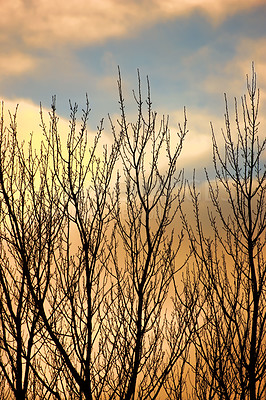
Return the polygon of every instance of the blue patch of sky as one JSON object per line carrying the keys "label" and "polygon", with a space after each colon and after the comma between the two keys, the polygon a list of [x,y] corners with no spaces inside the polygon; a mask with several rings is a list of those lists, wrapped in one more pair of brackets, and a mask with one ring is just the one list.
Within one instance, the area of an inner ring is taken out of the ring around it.
{"label": "blue patch of sky", "polygon": [[[259,37],[263,34],[261,8],[250,13],[243,13],[232,17],[226,20],[221,24],[216,26],[209,21],[207,16],[197,13],[188,17],[157,24],[151,28],[145,29],[134,36],[116,40],[110,40],[106,44],[89,49],[82,49],[76,53],[81,62],[93,69],[94,73],[99,76],[108,72],[102,62],[103,57],[105,52],[111,52],[116,63],[120,65],[123,74],[133,87],[135,87],[136,77],[136,69],[140,68],[142,76],[148,74],[150,78],[156,106],[165,105],[178,109],[184,105],[201,106],[203,101],[208,105],[216,101],[215,94],[207,93],[202,93],[205,80],[210,73],[214,74],[218,68],[234,57],[238,40],[251,31],[253,37]],[[193,61],[187,61],[203,48],[207,48],[207,53],[198,54]],[[259,15],[259,23],[254,20]],[[216,100],[220,105],[220,100]]]}
{"label": "blue patch of sky", "polygon": [[265,22],[266,14],[266,3],[260,6],[254,7],[236,14],[230,18],[227,18],[223,23],[223,24],[217,27],[217,32],[221,34],[226,31],[231,32],[237,32],[241,33],[244,37],[246,36],[254,39],[266,36],[266,26]]}
{"label": "blue patch of sky", "polygon": [[[77,52],[78,57],[82,63],[92,69],[96,75],[100,76],[106,74],[116,74],[116,70],[107,71],[103,61],[104,55],[107,51],[111,53],[116,64],[120,65],[123,77],[128,81],[129,86],[136,87],[136,71],[138,67],[144,82],[147,74],[149,75],[155,105],[158,106],[173,104],[173,108],[183,107],[187,100],[186,91],[190,92],[193,81],[188,80],[186,68],[183,62],[186,57],[192,54],[200,48],[208,45],[210,36],[211,26],[207,24],[203,17],[196,16],[192,18],[182,19],[158,24],[150,29],[141,31],[137,36],[110,41],[104,45],[92,48],[83,49]],[[203,65],[196,65],[195,72],[199,78],[205,76],[206,72]]]}

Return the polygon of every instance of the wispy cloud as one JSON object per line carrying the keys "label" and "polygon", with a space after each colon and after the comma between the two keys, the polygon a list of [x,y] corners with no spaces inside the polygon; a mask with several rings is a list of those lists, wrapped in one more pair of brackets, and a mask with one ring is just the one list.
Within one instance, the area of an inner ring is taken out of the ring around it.
{"label": "wispy cloud", "polygon": [[[3,110],[4,126],[9,128],[10,124],[10,114],[13,118],[17,108],[16,120],[17,124],[17,134],[19,142],[28,143],[32,134],[32,139],[34,148],[38,149],[42,140],[44,140],[44,136],[43,127],[41,123],[40,106],[36,104],[29,99],[20,98],[5,100]],[[70,129],[70,120],[57,113],[58,121],[58,132],[62,141],[63,149],[66,149],[68,136]],[[104,131],[100,141],[97,154],[101,157],[102,151],[102,145],[104,144],[110,147],[112,143],[110,135],[105,135]],[[50,127],[50,109],[42,106],[42,116],[48,134]],[[91,143],[93,142],[96,132],[88,126],[87,133]],[[76,123],[76,131],[79,132],[81,128],[81,120],[79,114]]]}
{"label": "wispy cloud", "polygon": [[[202,174],[204,168],[210,166],[212,163],[212,142],[210,122],[214,124],[216,130],[220,131],[221,128],[224,124],[223,115],[219,116],[214,115],[211,110],[205,109],[192,108],[187,111],[188,125],[187,124],[188,131],[181,154],[179,161],[179,164],[186,169],[188,176],[192,174],[193,169],[197,168],[201,169],[200,174]],[[171,120],[180,118],[181,112],[175,112],[172,117]],[[174,131],[174,127],[172,126],[170,131]],[[217,142],[220,142],[219,138]]]}
{"label": "wispy cloud", "polygon": [[80,46],[102,42],[108,39],[135,35],[139,30],[166,19],[172,19],[198,10],[206,14],[215,22],[235,13],[261,4],[265,4],[265,0],[225,0],[221,1],[205,0],[167,0],[163,1],[157,0],[142,0],[137,2],[133,0],[100,0],[96,1],[80,0],[67,0],[39,0],[38,2],[30,0],[15,0],[11,2],[6,1],[1,4],[0,24],[1,28],[0,41],[13,40],[16,35],[25,45],[46,48],[66,44],[75,46]]}
{"label": "wispy cloud", "polygon": [[0,52],[0,80],[6,79],[6,76],[15,76],[27,73],[35,69],[38,64],[37,58],[31,56],[19,51],[9,51],[2,54]]}
{"label": "wispy cloud", "polygon": [[[17,121],[17,130],[18,140],[22,141],[27,143],[30,139],[30,135],[33,134],[33,140],[36,146],[39,147],[40,142],[43,138],[43,131],[41,125],[40,110],[40,106],[34,104],[31,100],[27,99],[18,98],[11,100],[4,100],[4,125],[9,128],[10,122],[10,118],[9,113],[13,117],[17,108],[16,123]],[[69,124],[67,120],[63,118],[60,118],[60,129],[63,131],[68,130],[68,126]],[[47,127],[49,130],[49,110],[44,108],[43,111],[44,120]]]}
{"label": "wispy cloud", "polygon": [[225,92],[231,95],[238,96],[242,95],[246,88],[245,78],[247,74],[251,76],[251,61],[255,61],[255,67],[258,78],[258,86],[265,91],[266,85],[266,53],[261,50],[266,48],[266,38],[254,39],[243,37],[238,40],[235,49],[235,56],[221,65],[217,62],[214,66],[213,74],[209,74],[204,83],[204,89],[209,93],[221,93]]}
{"label": "wispy cloud", "polygon": [[265,0],[243,0],[240,2],[237,0],[215,0],[217,1],[209,0],[185,0],[181,1],[173,0],[168,0],[162,1],[158,0],[154,0],[154,2],[163,15],[170,17],[188,14],[197,10],[202,12],[210,17],[214,23],[217,23],[225,18],[243,10],[251,9],[253,7],[265,4]]}
{"label": "wispy cloud", "polygon": [[[60,96],[65,96],[66,104],[64,115],[68,115],[68,97],[83,105],[84,95],[87,90],[92,100],[93,117],[97,124],[102,117],[117,112],[117,65],[121,65],[124,94],[127,101],[127,112],[131,112],[132,88],[136,86],[135,68],[139,67],[151,76],[152,97],[155,105],[164,105],[167,114],[185,104],[189,111],[190,130],[183,153],[182,163],[190,165],[191,156],[197,163],[210,153],[209,120],[215,121],[212,115],[223,115],[223,92],[228,92],[229,97],[241,95],[245,90],[245,75],[250,69],[251,60],[255,61],[260,87],[266,87],[266,59],[263,50],[266,46],[265,33],[263,29],[263,15],[258,23],[256,18],[262,14],[255,6],[265,5],[265,0],[168,0],[67,0],[14,0],[2,2],[0,17],[0,71],[1,91],[6,99],[20,96],[34,99],[37,104],[40,99],[49,107],[50,97],[56,92],[60,104]],[[28,116],[32,126],[33,117]],[[34,113],[38,116],[38,106]]]}

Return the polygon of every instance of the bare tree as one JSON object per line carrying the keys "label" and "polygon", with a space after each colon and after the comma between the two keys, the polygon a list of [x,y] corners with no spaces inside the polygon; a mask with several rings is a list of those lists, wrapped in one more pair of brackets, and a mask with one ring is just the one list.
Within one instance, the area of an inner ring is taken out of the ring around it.
{"label": "bare tree", "polygon": [[111,301],[112,285],[108,276],[108,266],[113,242],[108,240],[108,234],[112,235],[112,206],[110,184],[118,150],[116,144],[109,150],[104,146],[103,155],[99,154],[97,145],[103,129],[102,122],[91,146],[87,140],[87,121],[89,113],[89,104],[87,99],[86,108],[83,112],[81,127],[78,133],[76,120],[78,108],[70,104],[71,111],[70,128],[65,149],[61,144],[61,140],[57,127],[58,120],[53,99],[50,128],[46,128],[42,117],[42,124],[47,143],[52,155],[52,168],[57,180],[62,199],[58,207],[64,227],[57,238],[58,249],[53,255],[54,277],[50,280],[46,299],[49,307],[41,309],[42,320],[50,337],[50,341],[47,347],[47,354],[51,354],[51,367],[58,370],[57,390],[62,398],[105,398],[105,383],[110,369],[102,366],[102,362],[112,363],[112,354],[105,356],[105,335],[103,331],[103,322],[108,316],[108,301]]}
{"label": "bare tree", "polygon": [[242,119],[240,119],[237,102],[235,99],[235,129],[231,124],[226,96],[225,131],[222,131],[224,146],[223,153],[219,146],[212,126],[213,152],[213,162],[216,174],[216,181],[212,181],[206,171],[212,207],[208,210],[209,220],[212,232],[209,236],[200,215],[200,202],[195,183],[190,188],[194,207],[195,225],[191,226],[184,212],[183,221],[189,237],[191,247],[206,301],[201,317],[203,324],[195,339],[196,362],[195,366],[196,384],[195,397],[199,399],[241,399],[260,400],[266,397],[266,288],[265,233],[266,220],[265,205],[265,183],[266,179],[265,160],[265,137],[259,133],[258,111],[259,107],[259,92],[256,87],[256,75],[253,66],[251,81],[247,80],[247,95],[241,100]]}
{"label": "bare tree", "polygon": [[[182,188],[182,173],[176,173],[176,164],[186,132],[186,117],[183,128],[179,126],[178,140],[172,152],[168,122],[162,119],[160,127],[156,129],[156,114],[152,112],[150,96],[148,85],[147,114],[144,118],[139,77],[139,91],[136,100],[138,107],[138,119],[136,124],[127,125],[121,82],[118,78],[121,112],[118,136],[115,127],[111,121],[114,138],[114,143],[109,154],[106,147],[101,158],[97,146],[103,127],[101,123],[94,142],[87,151],[86,124],[89,111],[89,104],[84,112],[80,133],[76,135],[76,122],[77,106],[71,107],[70,131],[65,154],[57,130],[57,119],[53,102],[50,133],[42,125],[53,156],[53,168],[65,197],[60,208],[67,224],[60,240],[60,251],[54,256],[56,282],[51,285],[57,288],[52,294],[52,288],[48,295],[52,316],[41,314],[58,358],[56,365],[61,369],[62,383],[59,389],[62,397],[68,398],[70,392],[74,398],[99,399],[110,399],[157,398],[166,377],[187,345],[188,326],[186,318],[180,319],[178,329],[173,317],[167,322],[164,307],[168,292],[176,272],[175,258],[182,239],[182,233],[174,245],[174,232],[169,229],[179,207],[178,197]],[[125,173],[116,183],[112,176],[119,155]],[[78,251],[72,252],[73,231],[78,239]],[[126,190],[125,194],[121,190],[120,180]],[[149,150],[151,157],[145,155]],[[188,311],[184,306],[183,314]],[[115,191],[110,187],[115,184]]]}
{"label": "bare tree", "polygon": [[185,259],[186,268],[182,273],[182,279],[178,279],[174,286],[174,298],[173,318],[175,329],[174,334],[170,329],[169,341],[170,347],[174,337],[179,338],[184,334],[183,351],[179,356],[165,380],[164,385],[165,392],[168,400],[194,400],[198,394],[194,393],[194,374],[195,368],[194,345],[195,338],[202,326],[200,322],[202,311],[205,304],[205,298],[202,294],[202,290],[197,270],[188,262],[191,258],[191,253],[188,249],[188,253]]}
{"label": "bare tree", "polygon": [[41,147],[39,156],[33,153],[31,141],[26,156],[23,146],[18,143],[17,137],[16,110],[14,116],[10,115],[10,128],[4,126],[4,112],[2,103],[0,142],[0,193],[1,197],[0,210],[0,322],[0,369],[15,399],[27,399],[31,384],[35,380],[31,366],[33,358],[39,350],[41,341],[41,329],[39,309],[32,299],[27,283],[27,274],[28,274],[40,303],[44,301],[47,284],[47,274],[51,274],[50,267],[51,256],[55,246],[53,236],[57,234],[57,213],[56,208],[57,200],[49,186],[49,197],[43,195],[47,192],[48,160]]}
{"label": "bare tree", "polygon": [[[158,396],[167,376],[187,346],[189,339],[189,310],[180,303],[176,309],[179,313],[177,325],[174,316],[166,313],[166,302],[169,298],[169,291],[174,293],[173,283],[178,269],[182,268],[182,263],[178,264],[177,256],[183,237],[182,231],[179,227],[175,236],[173,228],[183,191],[183,173],[177,171],[177,163],[187,131],[186,113],[183,126],[179,125],[177,135],[170,135],[168,118],[163,117],[157,124],[157,115],[152,109],[149,83],[147,79],[147,97],[144,104],[142,97],[140,76],[138,91],[134,95],[138,110],[136,123],[128,123],[125,108],[121,79],[119,75],[119,97],[121,116],[118,123],[123,140],[119,150],[123,166],[122,185],[117,185],[117,198],[116,217],[119,236],[117,249],[123,246],[123,255],[115,259],[115,275],[117,283],[117,296],[118,300],[114,314],[120,333],[115,339],[119,341],[118,349],[119,355],[116,375],[118,379],[117,388],[120,399],[153,399]],[[112,124],[114,134],[116,138],[116,127]]]}
{"label": "bare tree", "polygon": [[[120,74],[118,83],[121,114],[117,128],[110,118],[114,145],[99,150],[103,127],[103,120],[91,142],[87,130],[87,123],[90,112],[88,98],[82,114],[80,128],[77,122],[78,106],[70,104],[71,113],[69,131],[63,144],[63,133],[59,131],[54,97],[48,127],[41,109],[41,121],[44,137],[40,152],[35,154],[30,143],[27,155],[17,140],[15,122],[10,140],[3,132],[0,162],[1,218],[3,250],[1,254],[3,309],[13,312],[9,305],[9,296],[22,300],[22,310],[15,326],[31,338],[32,345],[21,352],[21,364],[31,372],[36,397],[43,398],[104,400],[109,399],[155,399],[162,393],[165,380],[176,364],[187,353],[191,338],[195,302],[193,290],[179,293],[177,272],[183,267],[176,257],[184,236],[179,226],[177,235],[173,230],[183,193],[183,172],[177,170],[177,163],[187,130],[186,114],[183,126],[179,125],[177,135],[171,140],[168,118],[163,117],[158,126],[156,113],[152,109],[149,84],[145,110],[142,98],[140,76],[138,92],[135,98],[138,109],[136,123],[128,124],[125,111]],[[114,172],[118,164],[124,172],[116,178]],[[2,319],[5,330],[9,329],[10,319]],[[12,266],[17,268],[18,277],[13,275]],[[11,389],[15,379],[13,375],[10,379]],[[15,331],[13,338],[15,343],[18,337]],[[11,278],[5,278],[6,271]]]}

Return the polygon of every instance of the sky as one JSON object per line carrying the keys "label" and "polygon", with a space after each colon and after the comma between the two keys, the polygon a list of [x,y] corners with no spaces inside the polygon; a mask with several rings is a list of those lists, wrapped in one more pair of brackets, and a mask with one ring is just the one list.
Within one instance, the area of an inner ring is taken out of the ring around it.
{"label": "sky", "polygon": [[19,131],[24,138],[31,132],[40,137],[39,116],[40,101],[47,114],[54,94],[57,99],[57,111],[62,123],[62,131],[67,130],[69,114],[69,99],[79,104],[80,110],[84,107],[86,92],[89,96],[91,111],[88,129],[95,131],[100,120],[104,117],[106,134],[111,136],[108,113],[115,119],[119,112],[117,81],[119,65],[121,71],[128,116],[134,121],[136,110],[132,97],[132,89],[137,89],[137,68],[141,73],[143,94],[146,90],[146,76],[149,76],[153,106],[160,116],[164,114],[169,115],[171,129],[176,130],[178,122],[182,123],[184,105],[187,111],[189,130],[181,159],[182,165],[190,171],[194,168],[201,170],[211,162],[211,141],[210,120],[218,133],[223,125],[224,103],[224,92],[226,92],[231,103],[234,96],[238,98],[246,91],[246,74],[251,72],[251,64],[254,60],[261,94],[261,121],[265,120],[266,78],[266,0],[37,0],[0,0],[1,5],[0,22],[0,99],[4,101],[6,110],[13,112],[19,102],[18,123]]}

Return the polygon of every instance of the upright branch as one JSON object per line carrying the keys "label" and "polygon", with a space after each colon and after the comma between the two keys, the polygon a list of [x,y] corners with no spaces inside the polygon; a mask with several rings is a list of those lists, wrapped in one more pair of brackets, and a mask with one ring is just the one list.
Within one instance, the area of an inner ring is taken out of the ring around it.
{"label": "upright branch", "polygon": [[260,133],[258,117],[259,103],[259,91],[256,86],[256,75],[253,64],[251,80],[247,79],[247,94],[241,100],[242,119],[240,118],[237,101],[235,99],[235,127],[232,127],[227,99],[225,95],[225,128],[222,132],[224,147],[222,152],[212,125],[213,153],[213,162],[216,175],[216,179],[213,183],[206,172],[212,206],[208,212],[212,232],[209,236],[203,228],[200,212],[199,200],[195,185],[190,188],[193,201],[196,228],[191,227],[186,217],[183,218],[197,265],[199,277],[204,288],[206,303],[202,317],[206,327],[199,332],[195,345],[197,361],[196,376],[197,392],[204,389],[204,396],[197,398],[232,399],[245,399],[256,400],[263,399],[266,394],[266,357],[265,352],[266,334],[266,314],[265,310],[266,300],[265,229],[266,225],[265,194],[266,171],[265,166],[265,135]]}
{"label": "upright branch", "polygon": [[[32,368],[34,355],[37,362],[40,349],[42,345],[42,327],[39,308],[33,300],[28,283],[29,281],[39,303],[44,304],[49,280],[52,275],[51,266],[52,254],[56,247],[55,239],[60,225],[57,209],[58,198],[53,189],[53,176],[49,176],[48,170],[49,158],[42,144],[38,155],[33,151],[32,140],[30,140],[28,150],[18,142],[17,123],[16,124],[17,108],[13,116],[10,113],[10,127],[5,127],[4,122],[4,108],[2,103],[0,135],[0,260],[0,322],[1,326],[0,341],[0,368],[8,383],[16,399],[27,399],[31,390],[31,385],[35,379]],[[48,178],[51,182],[48,190]],[[50,393],[54,393],[51,385]]]}
{"label": "upright branch", "polygon": [[[181,342],[172,348],[167,357],[165,350],[167,343],[166,339],[167,323],[165,315],[165,304],[172,281],[177,269],[175,265],[177,252],[182,240],[182,231],[179,237],[174,235],[173,222],[179,207],[179,199],[183,190],[183,172],[177,170],[177,163],[187,131],[187,121],[185,112],[183,126],[179,125],[178,131],[174,136],[170,135],[169,118],[162,117],[158,127],[156,113],[152,108],[149,80],[147,78],[147,98],[143,101],[140,76],[138,72],[138,91],[133,93],[137,108],[136,122],[130,124],[127,120],[120,73],[118,83],[121,116],[118,122],[118,128],[122,138],[119,154],[122,162],[123,173],[117,185],[117,198],[116,217],[118,231],[123,252],[115,264],[118,306],[120,310],[118,326],[123,334],[118,338],[119,360],[116,389],[119,394],[118,398],[128,400],[135,398],[156,398],[168,373],[171,369],[177,353],[182,353]],[[114,137],[117,142],[117,128],[111,120]]]}
{"label": "upright branch", "polygon": [[119,139],[109,148],[105,146],[100,150],[98,145],[103,129],[103,121],[101,121],[96,134],[89,137],[87,130],[87,121],[90,112],[88,98],[86,98],[86,107],[83,111],[79,128],[77,122],[78,106],[70,104],[70,120],[66,146],[62,145],[55,108],[55,101],[52,106],[50,129],[48,130],[42,117],[43,130],[52,155],[54,173],[63,196],[59,209],[65,225],[58,240],[60,244],[58,252],[54,254],[55,280],[53,285],[57,288],[56,292],[52,286],[49,295],[50,313],[45,316],[45,324],[57,353],[57,364],[62,366],[60,374],[62,378],[61,389],[62,394],[72,392],[77,396],[88,399],[97,399],[104,398],[106,383],[110,373],[110,366],[113,362],[113,351],[108,345],[104,325],[109,323],[109,304],[112,300],[113,287],[108,272],[108,268],[113,250],[113,212],[116,202],[111,189],[112,178],[119,151]]}

